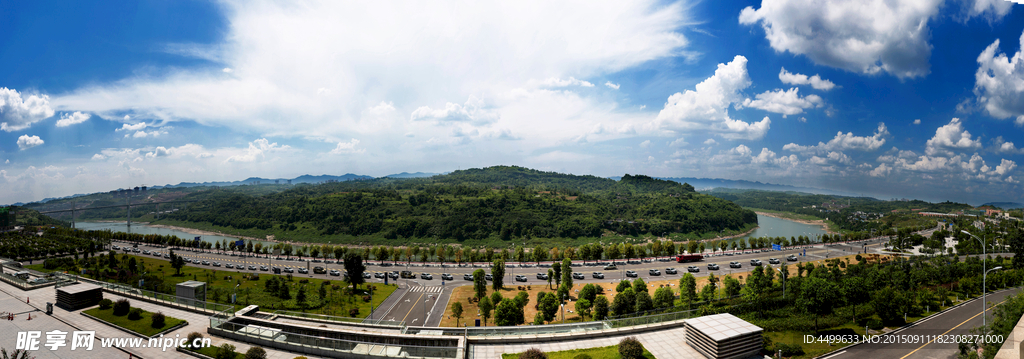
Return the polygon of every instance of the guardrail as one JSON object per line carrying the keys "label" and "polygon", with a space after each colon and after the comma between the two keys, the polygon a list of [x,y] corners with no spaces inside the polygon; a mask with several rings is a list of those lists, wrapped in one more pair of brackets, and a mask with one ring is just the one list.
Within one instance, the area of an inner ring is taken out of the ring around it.
{"label": "guardrail", "polygon": [[699,310],[690,310],[653,315],[648,315],[633,317],[609,319],[603,321],[607,328],[618,328],[654,324],[679,320],[693,318],[699,315]]}
{"label": "guardrail", "polygon": [[433,334],[465,336],[508,336],[545,335],[565,333],[583,333],[593,331],[663,323],[691,318],[699,316],[699,310],[688,310],[661,314],[609,319],[599,321],[533,326],[534,325],[520,326],[478,327],[410,327],[406,329],[406,334]]}
{"label": "guardrail", "polygon": [[[54,280],[53,277],[46,274],[42,274],[37,272],[22,268],[14,267],[10,267],[3,265],[4,270],[0,272],[0,280],[17,287],[24,291],[28,291],[50,286],[60,284],[61,280]],[[35,281],[31,282],[6,272],[6,268],[17,271],[26,271],[37,277]],[[39,279],[43,279],[43,281],[38,281]]]}
{"label": "guardrail", "polygon": [[123,296],[132,297],[151,301],[157,304],[169,305],[196,312],[208,313],[211,312],[221,312],[227,310],[234,310],[234,306],[181,297],[132,287],[125,285],[94,280],[71,274],[54,274],[58,277],[63,277],[68,280],[85,282],[100,286],[104,290]]}
{"label": "guardrail", "polygon": [[[230,313],[219,313],[211,318],[211,325],[208,332],[219,336],[268,347],[281,349],[311,355],[333,357],[361,357],[365,358],[388,357],[413,358],[464,358],[464,338],[459,338],[458,342],[463,344],[458,346],[428,346],[391,343],[370,342],[301,334],[289,332],[285,330],[230,322]],[[393,342],[401,342],[400,338],[394,338]]]}
{"label": "guardrail", "polygon": [[399,328],[405,327],[405,321],[388,321],[380,319],[374,320],[334,316],[322,314],[298,312],[282,310],[273,311],[273,314],[291,316],[326,321],[332,321],[344,323],[377,325],[386,326],[393,326]]}

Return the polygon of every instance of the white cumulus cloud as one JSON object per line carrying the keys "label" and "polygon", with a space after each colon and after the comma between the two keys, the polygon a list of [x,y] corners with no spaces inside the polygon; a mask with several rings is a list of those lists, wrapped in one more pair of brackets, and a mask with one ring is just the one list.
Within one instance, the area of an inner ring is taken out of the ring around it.
{"label": "white cumulus cloud", "polygon": [[887,128],[884,123],[880,123],[873,136],[856,136],[852,132],[844,133],[840,130],[834,138],[827,143],[821,142],[813,146],[805,146],[794,143],[789,143],[783,147],[784,150],[798,152],[808,152],[823,153],[833,151],[858,150],[859,151],[875,151],[887,142],[885,138],[889,135]]}
{"label": "white cumulus cloud", "polygon": [[411,121],[426,120],[432,120],[439,123],[454,122],[471,122],[488,123],[497,119],[498,115],[492,110],[486,108],[482,100],[472,97],[463,105],[447,102],[444,108],[433,109],[428,106],[421,106],[411,113]]}
{"label": "white cumulus cloud", "polygon": [[44,141],[38,136],[33,135],[33,136],[26,135],[22,135],[17,139],[17,144],[20,150],[25,150],[44,144]]}
{"label": "white cumulus cloud", "polygon": [[49,97],[46,95],[31,95],[23,99],[21,94],[17,90],[4,87],[0,87],[0,130],[9,132],[27,129],[34,123],[53,116],[55,112],[51,107],[49,103]]}
{"label": "white cumulus cloud", "polygon": [[808,77],[807,75],[796,73],[791,73],[782,68],[778,78],[784,83],[795,85],[811,85],[812,88],[819,90],[828,91],[835,87],[834,83],[826,79],[822,79],[818,74]]}
{"label": "white cumulus cloud", "polygon": [[550,78],[542,82],[542,86],[551,87],[566,87],[571,86],[590,87],[594,87],[594,84],[587,81],[577,79],[573,77],[569,77],[568,79]]}
{"label": "white cumulus cloud", "polygon": [[137,131],[145,129],[148,125],[147,124],[143,122],[144,123],[130,124],[123,124],[121,128],[115,129],[115,132],[122,131],[126,131],[130,132],[133,131]]}
{"label": "white cumulus cloud", "polygon": [[620,87],[620,85],[618,84],[613,83],[609,81],[607,81],[604,85],[612,89],[618,90]]}
{"label": "white cumulus cloud", "polygon": [[234,155],[227,158],[226,162],[253,162],[266,157],[266,154],[277,151],[290,149],[290,146],[284,145],[279,145],[276,143],[271,143],[265,138],[260,138],[250,143],[244,154]]}
{"label": "white cumulus cloud", "polygon": [[1017,125],[1024,126],[1024,54],[1021,49],[1024,49],[1024,33],[1021,34],[1018,50],[1011,59],[1005,54],[998,51],[1001,40],[997,39],[981,53],[977,59],[979,66],[975,75],[976,80],[974,91],[978,102],[991,116],[1001,119],[1014,118]]}
{"label": "white cumulus cloud", "polygon": [[[393,99],[395,111],[429,120],[475,116],[462,101],[474,96],[483,100],[492,114],[483,119],[505,121],[480,130],[481,134],[506,128],[534,149],[565,139],[555,137],[565,128],[589,128],[598,122],[618,127],[629,118],[618,114],[623,108],[603,100],[555,94],[597,85],[585,79],[596,79],[655,60],[677,56],[689,43],[680,30],[691,21],[687,3],[646,0],[625,2],[609,0],[605,2],[424,3],[350,2],[311,2],[305,3],[241,1],[219,3],[225,17],[222,41],[210,44],[175,44],[165,51],[212,62],[218,65],[156,69],[160,76],[136,75],[114,81],[83,86],[51,100],[58,110],[87,112],[105,118],[120,118],[130,111],[133,119],[146,119],[150,124],[186,121],[245,132],[311,138],[359,138],[365,143],[383,144],[375,139],[400,137],[406,133],[416,133],[418,140],[441,136],[440,132],[403,115],[384,128],[362,124],[365,110],[384,99]],[[544,124],[565,124],[552,131],[536,125],[536,112],[545,113]],[[567,82],[574,88],[542,88],[544,79],[556,79],[554,86]],[[513,95],[517,89],[552,91],[529,91],[519,98]],[[233,70],[227,77],[222,71],[225,67]],[[415,159],[420,154],[404,153]]]}
{"label": "white cumulus cloud", "polygon": [[925,153],[930,156],[933,156],[941,154],[952,155],[953,151],[963,151],[979,149],[982,145],[980,139],[972,139],[972,135],[963,126],[962,121],[958,118],[953,118],[949,124],[939,127],[933,137],[926,142],[926,148]]}
{"label": "white cumulus cloud", "polygon": [[710,131],[728,139],[758,139],[764,137],[770,127],[771,121],[766,117],[761,121],[750,123],[730,118],[727,108],[734,103],[741,103],[744,99],[739,92],[752,84],[746,69],[747,58],[741,56],[736,56],[731,62],[719,65],[713,76],[696,85],[694,90],[689,90],[671,95],[655,120],[656,126],[662,129],[679,132],[694,131]]}
{"label": "white cumulus cloud", "polygon": [[824,102],[819,96],[812,94],[802,98],[798,93],[799,88],[792,88],[789,90],[783,90],[779,89],[762,93],[757,95],[755,100],[745,99],[742,105],[746,107],[752,107],[771,112],[783,114],[783,116],[794,115],[803,113],[805,109],[823,106]]}
{"label": "white cumulus cloud", "polygon": [[361,153],[365,152],[365,149],[357,149],[356,146],[361,142],[357,139],[352,138],[350,142],[338,142],[336,148],[331,151],[330,150],[330,154],[354,154]]}
{"label": "white cumulus cloud", "polygon": [[89,119],[91,116],[87,114],[77,111],[73,113],[65,113],[61,115],[61,118],[56,124],[57,127],[65,127],[81,123]]}
{"label": "white cumulus cloud", "polygon": [[819,64],[866,74],[876,74],[883,71],[901,78],[911,78],[923,76],[929,73],[929,58],[931,53],[929,20],[937,15],[943,0],[895,1],[873,0],[850,0],[830,1],[806,0],[764,0],[758,10],[748,6],[739,14],[739,23],[748,25],[761,24],[771,47],[777,51],[804,55]]}
{"label": "white cumulus cloud", "polygon": [[986,18],[991,22],[1002,18],[1010,12],[1015,2],[1019,4],[1024,3],[1020,0],[964,0],[966,13],[968,19],[972,17],[981,16]]}

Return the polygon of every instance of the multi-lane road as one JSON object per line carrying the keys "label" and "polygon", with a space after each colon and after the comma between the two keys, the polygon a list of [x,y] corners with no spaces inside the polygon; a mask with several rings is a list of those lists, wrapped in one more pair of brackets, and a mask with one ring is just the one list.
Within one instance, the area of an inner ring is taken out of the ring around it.
{"label": "multi-lane road", "polygon": [[[885,336],[880,336],[878,340],[857,345],[833,354],[829,359],[878,358],[911,359],[921,359],[956,358],[959,352],[957,341],[965,339],[965,335],[971,335],[971,329],[981,327],[983,322],[981,314],[982,307],[981,300],[978,299],[942,313],[922,320],[912,326]],[[989,293],[986,298],[988,303],[997,305],[1005,300],[1008,296],[1021,292],[1020,288]],[[988,324],[992,323],[994,309],[990,308],[988,312]]]}
{"label": "multi-lane road", "polygon": [[[763,265],[778,268],[784,263],[793,264],[873,251],[886,241],[883,237],[872,240],[841,244],[803,246],[779,251],[768,250],[739,252],[706,256],[702,262],[688,263],[676,263],[673,258],[665,257],[626,261],[622,260],[615,261],[616,270],[604,270],[611,261],[573,261],[573,272],[583,273],[583,279],[575,279],[575,283],[614,282],[631,278],[626,276],[626,271],[633,271],[646,281],[669,280],[676,281],[686,272],[688,266],[697,266],[701,270],[693,274],[699,277],[714,273],[718,276],[751,271],[750,259],[760,259]],[[453,287],[472,284],[462,277],[480,268],[490,274],[490,265],[481,263],[471,264],[446,264],[413,262],[367,261],[367,272],[373,274],[407,270],[415,273],[416,279],[387,279],[388,283],[397,283],[399,289],[372,313],[374,319],[404,321],[408,325],[438,326]],[[190,266],[247,272],[250,265],[255,266],[260,273],[260,266],[267,266],[266,274],[273,274],[274,267],[295,269],[293,276],[332,278],[329,274],[313,274],[313,267],[320,266],[345,273],[341,263],[326,263],[298,257],[254,256],[233,255],[215,251],[201,251],[184,248],[175,250],[176,254],[200,261],[200,264],[186,263]],[[503,281],[508,285],[534,285],[547,284],[546,280],[537,279],[537,273],[547,273],[551,262],[511,262],[506,264],[506,274]],[[168,248],[139,245],[140,253],[133,254],[146,256],[140,252],[145,250],[169,253]],[[383,283],[385,279],[372,276],[367,281],[373,283]],[[515,275],[526,275],[527,282],[515,282]],[[769,258],[778,258],[782,263],[775,265],[769,265]],[[710,271],[707,265],[713,263],[718,264],[721,269]],[[123,250],[125,246],[131,247],[132,243],[114,242]],[[656,276],[648,274],[651,269],[661,270],[661,275]],[[730,268],[729,262],[740,262],[741,268]],[[677,268],[677,274],[666,274],[666,268]],[[452,274],[453,280],[442,280],[442,274]],[[599,279],[593,277],[593,272],[600,272],[605,278]],[[303,275],[298,272],[298,268],[307,268],[309,272]],[[790,262],[785,259],[794,254],[798,261]],[[433,279],[421,279],[422,273],[430,274]],[[244,268],[226,269],[228,263]],[[213,262],[221,262],[221,268],[212,267]],[[209,261],[210,265],[204,265],[201,261]]]}

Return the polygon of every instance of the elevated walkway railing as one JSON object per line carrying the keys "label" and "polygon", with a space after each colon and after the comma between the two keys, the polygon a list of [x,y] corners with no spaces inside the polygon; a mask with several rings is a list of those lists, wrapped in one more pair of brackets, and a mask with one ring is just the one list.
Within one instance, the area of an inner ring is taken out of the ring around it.
{"label": "elevated walkway railing", "polygon": [[404,328],[405,326],[405,321],[389,321],[381,319],[362,319],[358,318],[334,316],[322,314],[298,312],[282,310],[277,310],[272,313],[276,315],[281,315],[321,321],[325,321],[336,322],[345,324],[364,325],[389,326],[389,327]]}
{"label": "elevated walkway railing", "polygon": [[136,298],[153,302],[157,304],[165,305],[200,313],[216,313],[228,310],[236,310],[234,306],[210,302],[188,298],[131,287],[126,285],[95,280],[71,274],[55,273],[54,276],[61,277],[67,281],[84,282],[100,286],[103,290],[126,297]]}

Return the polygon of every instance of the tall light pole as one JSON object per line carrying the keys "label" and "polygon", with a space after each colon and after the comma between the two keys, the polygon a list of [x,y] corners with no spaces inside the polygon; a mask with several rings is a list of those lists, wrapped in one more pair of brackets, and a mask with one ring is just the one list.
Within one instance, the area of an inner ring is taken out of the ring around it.
{"label": "tall light pole", "polygon": [[986,314],[987,305],[985,301],[986,284],[987,272],[994,271],[1002,269],[1002,266],[998,266],[994,268],[986,271],[983,275],[983,313],[982,311],[983,319],[983,326],[982,330],[983,336],[987,331],[987,312]]}
{"label": "tall light pole", "polygon": [[[509,266],[510,279],[512,279],[510,281],[514,283],[514,269],[515,265],[513,264]],[[510,245],[510,255],[514,255],[514,243],[513,243],[511,244]]]}
{"label": "tall light pole", "polygon": [[986,325],[986,317],[985,313],[987,308],[987,304],[985,302],[986,295],[985,286],[985,280],[987,276],[987,270],[985,269],[987,264],[987,257],[985,245],[984,241],[980,238],[965,230],[960,231],[978,240],[982,246],[983,252],[982,263],[983,261],[983,308],[982,312],[983,318],[983,335]]}
{"label": "tall light pole", "polygon": [[[779,269],[780,274],[782,277],[784,286],[784,290],[783,299],[785,299],[786,287],[785,283],[786,281],[786,277],[788,277],[787,273],[783,272],[780,265],[780,268],[776,268],[778,271]],[[771,269],[770,265],[769,266]]]}

